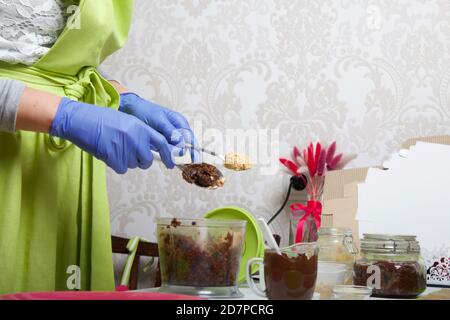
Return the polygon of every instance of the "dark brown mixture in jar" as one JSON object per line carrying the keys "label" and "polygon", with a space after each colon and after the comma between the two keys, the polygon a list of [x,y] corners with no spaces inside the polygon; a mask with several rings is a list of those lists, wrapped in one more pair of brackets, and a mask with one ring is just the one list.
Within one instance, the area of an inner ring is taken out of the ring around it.
{"label": "dark brown mixture in jar", "polygon": [[381,278],[380,289],[373,288],[373,296],[383,297],[404,298],[412,298],[416,297],[425,291],[426,287],[426,271],[420,263],[415,261],[409,262],[374,261],[369,263],[357,261],[354,266],[354,272],[353,281],[355,285],[368,286],[367,279],[374,273],[367,270],[370,265],[374,265],[380,267],[380,274]]}
{"label": "dark brown mixture in jar", "polygon": [[209,164],[203,163],[197,164],[190,164],[183,167],[182,175],[184,180],[189,183],[202,187],[215,189],[214,188],[222,187],[226,181],[220,171],[214,166]]}
{"label": "dark brown mixture in jar", "polygon": [[235,286],[237,282],[237,276],[239,272],[239,263],[242,251],[242,246],[233,246],[233,239],[235,235],[233,232],[229,232],[225,235],[216,239],[208,239],[205,246],[200,246],[199,241],[195,241],[192,237],[173,233],[169,231],[160,233],[160,238],[158,243],[162,245],[160,252],[162,281],[170,285],[185,286],[216,287],[224,287]]}
{"label": "dark brown mixture in jar", "polygon": [[309,300],[313,297],[317,276],[318,256],[314,255],[309,257],[305,254],[300,254],[294,257],[290,257],[285,253],[279,254],[275,252],[266,252],[264,259],[264,269],[266,289],[266,293],[269,299],[278,300]]}

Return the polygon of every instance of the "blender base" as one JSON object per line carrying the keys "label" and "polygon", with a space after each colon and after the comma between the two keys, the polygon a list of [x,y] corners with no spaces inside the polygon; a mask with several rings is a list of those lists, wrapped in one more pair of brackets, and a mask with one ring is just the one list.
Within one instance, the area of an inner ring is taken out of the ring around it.
{"label": "blender base", "polygon": [[166,293],[170,293],[199,296],[203,298],[214,299],[222,299],[241,298],[245,296],[240,291],[237,286],[225,287],[200,287],[184,286],[168,285],[164,285],[159,288],[159,292]]}

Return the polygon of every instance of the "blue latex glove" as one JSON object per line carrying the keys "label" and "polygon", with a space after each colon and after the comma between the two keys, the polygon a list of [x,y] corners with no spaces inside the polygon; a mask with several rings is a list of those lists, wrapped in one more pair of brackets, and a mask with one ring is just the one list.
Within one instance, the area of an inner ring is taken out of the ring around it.
{"label": "blue latex glove", "polygon": [[159,152],[161,159],[167,168],[173,169],[174,165],[172,158],[173,147],[170,146],[164,136],[135,117],[111,109],[78,102],[69,99],[63,98],[58,108],[57,113],[52,123],[49,134],[70,141],[88,153],[103,161],[119,174],[123,174],[130,168],[138,168],[147,169],[152,165],[153,157],[151,150]]}
{"label": "blue latex glove", "polygon": [[[123,93],[121,96],[121,101],[119,111],[132,115],[138,118],[154,129],[161,133],[167,140],[171,144],[181,149],[180,155],[184,155],[185,143],[189,143],[195,146],[197,145],[197,141],[189,124],[185,117],[179,113],[153,103],[144,99],[133,93]],[[193,149],[191,149],[191,157],[193,162],[198,162],[200,158],[199,153]]]}

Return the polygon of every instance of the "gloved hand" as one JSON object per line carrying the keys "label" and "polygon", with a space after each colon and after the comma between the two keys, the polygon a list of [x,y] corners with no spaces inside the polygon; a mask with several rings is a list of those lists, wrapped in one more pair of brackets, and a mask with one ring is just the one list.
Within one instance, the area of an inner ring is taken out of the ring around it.
{"label": "gloved hand", "polygon": [[119,174],[123,174],[130,168],[138,168],[147,169],[152,165],[153,157],[151,150],[159,152],[161,159],[167,168],[173,169],[174,164],[171,154],[174,150],[168,143],[165,137],[135,117],[111,109],[78,102],[63,97],[61,101],[49,132],[51,135],[65,139],[72,142],[83,150],[103,161]]}
{"label": "gloved hand", "polygon": [[[144,99],[133,93],[123,93],[121,96],[121,101],[119,111],[132,115],[138,118],[154,129],[161,133],[167,140],[171,144],[185,150],[185,142],[196,146],[197,142],[190,126],[185,117],[179,113],[153,103]],[[198,162],[200,158],[198,152],[191,148],[191,157],[193,162]],[[184,154],[183,150],[180,155]]]}

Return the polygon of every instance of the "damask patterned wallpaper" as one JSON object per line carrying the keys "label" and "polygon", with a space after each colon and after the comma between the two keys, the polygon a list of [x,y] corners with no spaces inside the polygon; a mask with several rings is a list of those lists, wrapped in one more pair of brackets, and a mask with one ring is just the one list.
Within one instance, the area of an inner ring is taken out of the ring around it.
{"label": "damask patterned wallpaper", "polygon": [[[267,150],[273,161],[279,154],[288,155],[292,145],[304,146],[309,140],[337,141],[341,150],[359,154],[352,166],[376,165],[391,152],[397,149],[401,141],[414,136],[450,133],[450,2],[446,0],[245,0],[176,0],[160,1],[137,0],[133,28],[126,47],[107,61],[106,66],[110,74],[143,96],[184,113],[198,130],[225,133],[230,129],[276,130],[279,136],[279,148],[276,143]],[[281,204],[287,185],[287,175],[281,171],[275,174],[261,174],[260,170],[239,174],[227,174],[228,183],[222,190],[204,191],[183,183],[177,170],[169,172],[156,163],[149,171],[133,171],[124,176],[109,173],[112,233],[130,236],[139,235],[154,240],[155,218],[161,216],[200,216],[214,208],[227,205],[242,206],[257,215],[270,216]],[[275,231],[287,237],[287,219],[283,216],[274,223]],[[207,144],[203,135],[199,133],[200,142]]]}

